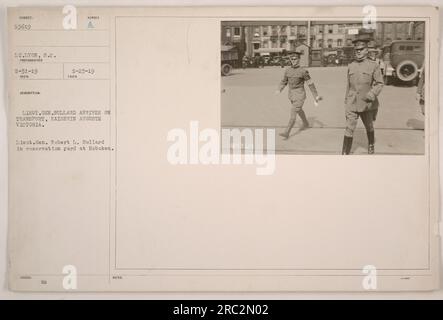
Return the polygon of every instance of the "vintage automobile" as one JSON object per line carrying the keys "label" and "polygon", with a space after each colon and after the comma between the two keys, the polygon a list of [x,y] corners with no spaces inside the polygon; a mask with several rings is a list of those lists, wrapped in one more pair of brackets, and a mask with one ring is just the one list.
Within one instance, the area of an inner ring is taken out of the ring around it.
{"label": "vintage automobile", "polygon": [[262,68],[266,65],[264,57],[257,55],[253,57],[249,57],[245,55],[242,59],[242,67],[243,69],[248,68]]}
{"label": "vintage automobile", "polygon": [[230,74],[234,66],[237,66],[239,57],[237,48],[235,46],[223,45],[221,47],[221,73],[224,77]]}
{"label": "vintage automobile", "polygon": [[264,63],[265,65],[269,65],[269,63],[271,59],[272,58],[268,55],[264,55],[263,58]]}
{"label": "vintage automobile", "polygon": [[290,66],[291,65],[290,58],[288,55],[284,55],[284,57],[283,55],[280,61],[280,65],[282,68],[286,66]]}
{"label": "vintage automobile", "polygon": [[264,68],[265,64],[265,62],[264,57],[260,55],[256,55],[253,59],[254,63],[254,67],[257,68]]}
{"label": "vintage automobile", "polygon": [[280,65],[281,57],[282,56],[277,55],[273,55],[273,57],[272,55],[268,61],[268,65],[271,66],[275,66]]}
{"label": "vintage automobile", "polygon": [[333,49],[328,49],[323,52],[323,66],[340,66],[342,63],[343,58],[343,54],[341,50],[336,49],[332,50]]}
{"label": "vintage automobile", "polygon": [[388,46],[383,47],[382,52],[382,56],[383,62],[381,66],[385,84],[387,85],[391,84],[395,81],[399,81],[409,83],[416,84],[423,66],[424,56],[424,42],[417,40],[395,40]]}

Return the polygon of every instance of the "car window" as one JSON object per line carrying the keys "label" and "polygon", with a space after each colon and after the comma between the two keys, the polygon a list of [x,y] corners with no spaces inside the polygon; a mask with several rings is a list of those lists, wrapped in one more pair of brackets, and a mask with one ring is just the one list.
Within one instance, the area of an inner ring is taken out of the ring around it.
{"label": "car window", "polygon": [[413,47],[413,51],[414,51],[418,52],[423,51],[423,47],[419,45],[417,45]]}
{"label": "car window", "polygon": [[393,47],[393,50],[398,51],[411,51],[418,52],[423,51],[423,46],[419,44],[417,45],[410,44],[408,45],[405,44],[401,45],[400,44],[398,45]]}

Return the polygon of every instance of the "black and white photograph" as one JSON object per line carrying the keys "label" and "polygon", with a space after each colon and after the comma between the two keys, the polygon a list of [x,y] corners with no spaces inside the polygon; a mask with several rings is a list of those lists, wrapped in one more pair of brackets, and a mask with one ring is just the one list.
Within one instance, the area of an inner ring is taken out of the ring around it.
{"label": "black and white photograph", "polygon": [[425,30],[425,21],[378,21],[368,27],[361,21],[221,21],[221,128],[244,130],[275,129],[275,154],[406,155],[423,155],[425,151]]}
{"label": "black and white photograph", "polygon": [[239,303],[233,300],[317,298],[322,299],[389,299],[399,297],[442,298],[442,255],[440,127],[439,111],[441,10],[434,5],[418,6],[354,3],[345,6],[338,4],[195,5],[141,6],[80,4],[20,6],[12,3],[3,9],[4,28],[3,93],[5,102],[0,116],[3,180],[0,195],[0,217],[3,221],[0,242],[0,299],[51,298],[58,299],[106,297],[191,298],[227,298],[227,302],[209,305],[180,301],[167,308],[161,319],[188,316],[207,319],[239,315],[278,318],[276,310],[264,302]]}

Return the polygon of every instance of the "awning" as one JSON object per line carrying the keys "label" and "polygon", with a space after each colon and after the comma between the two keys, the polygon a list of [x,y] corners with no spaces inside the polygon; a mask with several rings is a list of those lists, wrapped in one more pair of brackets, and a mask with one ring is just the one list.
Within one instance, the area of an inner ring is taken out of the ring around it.
{"label": "awning", "polygon": [[258,49],[254,49],[254,52],[257,53],[279,53],[284,52],[282,51],[287,49],[279,48],[260,48]]}
{"label": "awning", "polygon": [[227,45],[221,45],[221,51],[230,51],[236,49],[236,47],[235,46]]}

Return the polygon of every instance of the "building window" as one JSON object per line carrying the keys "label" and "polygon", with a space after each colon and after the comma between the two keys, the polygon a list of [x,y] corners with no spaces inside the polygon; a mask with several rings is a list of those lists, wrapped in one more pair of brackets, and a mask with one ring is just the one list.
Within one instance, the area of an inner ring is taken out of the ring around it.
{"label": "building window", "polygon": [[263,41],[263,48],[268,48],[269,46],[269,45],[268,41]]}
{"label": "building window", "polygon": [[385,32],[387,33],[391,33],[392,31],[392,24],[390,23],[386,23],[385,26]]}
{"label": "building window", "polygon": [[399,22],[396,25],[397,31],[398,33],[405,34],[407,29],[407,23]]}
{"label": "building window", "polygon": [[342,46],[342,39],[337,39],[337,46],[340,47]]}
{"label": "building window", "polygon": [[278,35],[278,31],[277,26],[272,26],[272,31],[271,35],[276,36]]}
{"label": "building window", "polygon": [[254,27],[253,32],[253,36],[256,37],[260,37],[260,28],[258,27]]}
{"label": "building window", "polygon": [[287,32],[287,27],[285,26],[281,26],[280,33],[281,34],[286,34]]}
{"label": "building window", "polygon": [[338,24],[334,24],[332,27],[333,33],[335,34],[339,33],[339,25]]}
{"label": "building window", "polygon": [[417,40],[422,40],[424,36],[424,22],[422,23],[416,23],[415,29],[413,35]]}
{"label": "building window", "polygon": [[259,43],[255,43],[253,44],[254,50],[256,50],[260,48],[260,44]]}
{"label": "building window", "polygon": [[268,36],[268,26],[264,26],[263,29],[263,36]]}
{"label": "building window", "polygon": [[333,40],[332,39],[328,39],[327,42],[328,48],[332,48],[333,44]]}
{"label": "building window", "polygon": [[229,38],[231,37],[231,29],[230,28],[226,28],[225,31],[226,37]]}
{"label": "building window", "polygon": [[239,27],[235,27],[234,30],[234,36],[240,36],[240,28]]}

